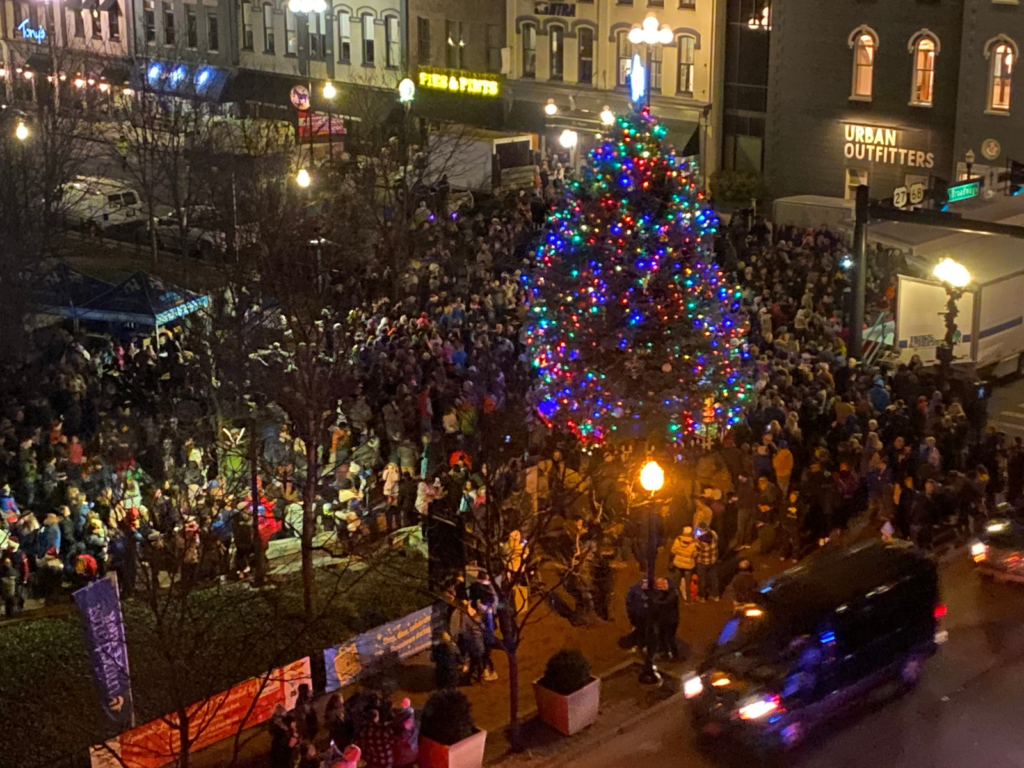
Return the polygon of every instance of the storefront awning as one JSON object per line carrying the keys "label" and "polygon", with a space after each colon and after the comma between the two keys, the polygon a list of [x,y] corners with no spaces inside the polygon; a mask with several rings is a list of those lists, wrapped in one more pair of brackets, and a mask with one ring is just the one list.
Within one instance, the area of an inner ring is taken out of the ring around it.
{"label": "storefront awning", "polygon": [[230,71],[202,64],[191,64],[178,61],[161,61],[149,60],[136,62],[131,70],[130,86],[137,91],[145,91],[187,99],[196,99],[207,102],[221,103],[222,95],[230,77]]}

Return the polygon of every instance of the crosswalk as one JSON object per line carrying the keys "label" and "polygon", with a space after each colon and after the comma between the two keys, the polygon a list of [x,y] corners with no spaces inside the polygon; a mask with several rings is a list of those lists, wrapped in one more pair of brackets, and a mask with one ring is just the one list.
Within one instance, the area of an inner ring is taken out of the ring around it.
{"label": "crosswalk", "polygon": [[1013,407],[1008,407],[1005,405],[999,409],[991,408],[989,413],[988,423],[1011,436],[1020,436],[1024,437],[1024,401]]}

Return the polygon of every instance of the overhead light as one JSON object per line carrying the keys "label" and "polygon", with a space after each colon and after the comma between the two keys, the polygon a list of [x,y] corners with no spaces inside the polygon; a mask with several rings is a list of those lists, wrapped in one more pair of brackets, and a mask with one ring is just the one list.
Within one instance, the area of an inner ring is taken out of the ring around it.
{"label": "overhead light", "polygon": [[572,149],[577,145],[578,139],[578,135],[576,131],[569,129],[564,129],[559,137],[559,144],[566,149]]}
{"label": "overhead light", "polygon": [[615,122],[615,115],[608,106],[604,106],[600,114],[601,123],[607,126],[613,125]]}
{"label": "overhead light", "polygon": [[405,78],[398,84],[399,101],[404,104],[410,104],[415,98],[416,87],[414,81],[409,78]]}
{"label": "overhead light", "polygon": [[302,188],[308,188],[311,183],[311,177],[308,171],[304,168],[297,172],[295,179],[297,185]]}
{"label": "overhead light", "polygon": [[28,138],[29,134],[29,130],[24,122],[19,122],[16,127],[14,135],[20,141],[24,141]]}
{"label": "overhead light", "polygon": [[936,278],[954,288],[962,288],[966,286],[970,283],[970,274],[967,268],[952,259],[948,257],[935,266],[933,273]]}
{"label": "overhead light", "polygon": [[544,107],[544,111],[547,116],[554,116],[558,111],[558,107],[555,102],[553,98],[549,98],[546,103]]}
{"label": "overhead light", "polygon": [[332,82],[328,81],[323,87],[322,91],[324,98],[329,99],[333,99],[337,95],[337,91],[335,87]]}

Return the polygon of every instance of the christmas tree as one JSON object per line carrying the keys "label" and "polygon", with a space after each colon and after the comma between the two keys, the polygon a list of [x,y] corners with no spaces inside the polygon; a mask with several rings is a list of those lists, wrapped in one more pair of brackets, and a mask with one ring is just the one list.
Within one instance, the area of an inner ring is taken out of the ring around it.
{"label": "christmas tree", "polygon": [[666,131],[643,109],[618,118],[592,153],[579,181],[568,184],[566,198],[549,216],[547,237],[537,251],[538,264],[530,294],[526,338],[539,378],[536,392],[538,413],[552,427],[569,429],[586,444],[621,438],[678,440],[692,431],[712,436],[738,419],[749,388],[742,366],[745,328],[738,315],[740,293],[713,261],[712,241],[718,222],[695,183],[692,166],[662,142]]}

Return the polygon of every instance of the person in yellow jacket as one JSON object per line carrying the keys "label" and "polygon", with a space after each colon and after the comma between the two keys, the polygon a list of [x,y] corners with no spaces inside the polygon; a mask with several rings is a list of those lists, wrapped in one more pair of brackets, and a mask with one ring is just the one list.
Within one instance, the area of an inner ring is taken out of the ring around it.
{"label": "person in yellow jacket", "polygon": [[689,526],[685,526],[680,536],[674,540],[671,548],[672,562],[672,570],[679,576],[679,588],[682,600],[690,601],[690,587],[691,577],[695,566],[696,540],[693,534],[693,529]]}
{"label": "person in yellow jacket", "polygon": [[791,477],[794,467],[794,458],[793,454],[788,447],[787,442],[783,440],[778,443],[779,448],[772,460],[772,464],[776,477],[776,482],[783,494],[787,493]]}

